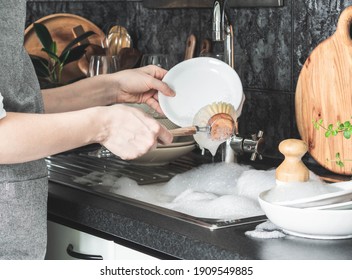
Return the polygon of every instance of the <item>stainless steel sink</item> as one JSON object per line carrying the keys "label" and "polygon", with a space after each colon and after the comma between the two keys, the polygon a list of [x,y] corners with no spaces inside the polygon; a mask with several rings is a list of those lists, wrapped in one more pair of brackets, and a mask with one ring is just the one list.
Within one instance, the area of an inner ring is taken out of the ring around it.
{"label": "stainless steel sink", "polygon": [[106,191],[106,189],[99,187],[103,183],[98,180],[90,184],[79,184],[75,179],[97,171],[110,174],[116,177],[127,177],[134,180],[140,185],[165,182],[169,181],[173,176],[187,171],[203,163],[201,158],[191,154],[183,157],[165,166],[140,166],[132,164],[117,158],[97,158],[90,156],[85,152],[74,152],[52,156],[46,159],[49,172],[49,180],[67,186],[107,198],[122,203],[124,203],[152,211],[173,218],[178,219],[204,227],[208,228],[211,230],[257,222],[265,221],[267,217],[263,216],[248,217],[241,219],[231,219],[227,220],[202,218],[189,215],[139,200]]}

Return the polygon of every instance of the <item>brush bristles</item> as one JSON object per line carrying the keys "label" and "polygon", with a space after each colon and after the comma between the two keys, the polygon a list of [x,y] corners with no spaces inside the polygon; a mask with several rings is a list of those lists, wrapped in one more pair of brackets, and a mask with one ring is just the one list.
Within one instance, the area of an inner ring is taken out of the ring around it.
{"label": "brush bristles", "polygon": [[199,111],[196,115],[194,119],[194,124],[199,124],[207,123],[211,117],[217,114],[224,113],[230,115],[234,120],[235,122],[236,118],[236,113],[234,108],[232,104],[224,102],[215,102],[202,108]]}

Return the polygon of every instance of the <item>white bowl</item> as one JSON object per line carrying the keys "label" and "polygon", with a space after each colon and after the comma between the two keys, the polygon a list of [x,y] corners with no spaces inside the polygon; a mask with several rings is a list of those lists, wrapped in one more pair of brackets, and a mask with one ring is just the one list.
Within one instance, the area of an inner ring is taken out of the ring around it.
{"label": "white bowl", "polygon": [[258,199],[261,207],[269,220],[277,226],[282,228],[286,233],[302,237],[320,239],[339,239],[352,238],[352,210],[324,210],[310,209],[308,208],[304,209],[278,205],[270,203],[265,200],[265,196],[268,191],[264,191],[259,195]]}

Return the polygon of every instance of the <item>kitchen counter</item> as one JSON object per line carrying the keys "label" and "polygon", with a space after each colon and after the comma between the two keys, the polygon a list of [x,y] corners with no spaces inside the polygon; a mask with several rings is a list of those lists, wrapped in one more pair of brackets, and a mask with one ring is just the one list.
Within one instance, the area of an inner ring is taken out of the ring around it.
{"label": "kitchen counter", "polygon": [[213,231],[190,223],[166,216],[131,205],[60,184],[49,182],[48,219],[104,238],[139,251],[164,259],[236,259],[241,260],[272,259],[276,260],[301,259],[352,259],[352,239],[338,240],[318,240],[301,238],[290,236],[277,239],[259,239],[246,236],[244,232],[254,229],[256,224],[243,225],[219,229]]}

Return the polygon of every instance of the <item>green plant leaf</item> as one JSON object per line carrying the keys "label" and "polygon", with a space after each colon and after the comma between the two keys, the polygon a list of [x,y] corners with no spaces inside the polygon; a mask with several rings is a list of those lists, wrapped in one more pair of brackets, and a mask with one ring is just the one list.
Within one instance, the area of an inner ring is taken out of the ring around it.
{"label": "green plant leaf", "polygon": [[319,128],[319,125],[317,121],[313,120],[312,121],[313,125],[316,130],[320,129]]}
{"label": "green plant leaf", "polygon": [[331,136],[332,131],[331,130],[327,130],[325,133],[325,137],[327,138]]}
{"label": "green plant leaf", "polygon": [[62,54],[63,54],[69,50],[70,50],[78,43],[92,35],[97,34],[92,31],[88,31],[84,33],[79,36],[73,40],[66,46],[62,52]]}
{"label": "green plant leaf", "polygon": [[53,40],[51,47],[51,49],[50,49],[52,53],[57,54],[57,43],[54,41]]}
{"label": "green plant leaf", "polygon": [[85,49],[90,45],[88,44],[82,44],[84,45],[80,45],[70,50],[69,54],[65,60],[64,62],[63,59],[63,53],[60,57],[60,61],[63,61],[63,65],[65,65],[69,63],[80,59],[85,54],[86,50]]}
{"label": "green plant leaf", "polygon": [[44,24],[38,23],[34,23],[34,30],[38,37],[44,49],[48,50],[52,50],[51,49],[53,41],[51,36],[48,30],[45,26]]}
{"label": "green plant leaf", "polygon": [[60,59],[62,68],[66,63],[68,57],[71,51],[70,50],[66,52],[61,55],[59,59]]}
{"label": "green plant leaf", "polygon": [[351,138],[351,134],[350,130],[345,130],[343,133],[344,138],[346,139],[350,139]]}
{"label": "green plant leaf", "polygon": [[47,60],[43,58],[38,56],[30,55],[30,57],[34,66],[36,73],[38,77],[46,78],[49,77],[48,62]]}
{"label": "green plant leaf", "polygon": [[49,50],[43,48],[42,51],[46,52],[49,56],[51,58],[55,61],[59,63],[61,62],[59,57],[54,53]]}

